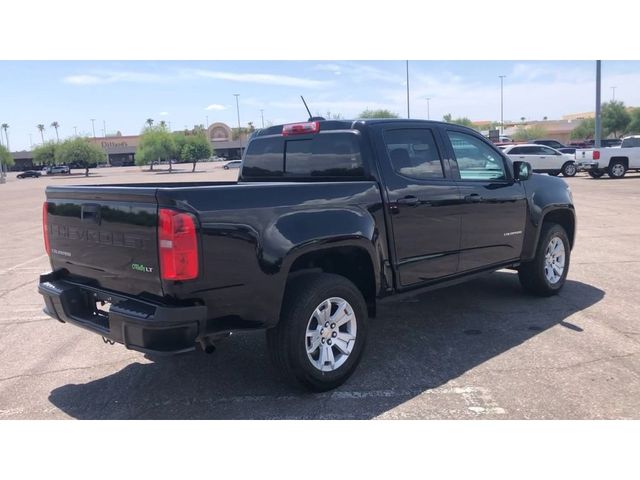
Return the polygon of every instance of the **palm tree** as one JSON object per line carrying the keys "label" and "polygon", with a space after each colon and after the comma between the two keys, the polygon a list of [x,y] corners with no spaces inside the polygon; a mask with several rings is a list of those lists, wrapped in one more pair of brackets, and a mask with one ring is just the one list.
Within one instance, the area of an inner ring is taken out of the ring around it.
{"label": "palm tree", "polygon": [[4,132],[6,140],[6,144],[7,150],[11,151],[10,150],[9,141],[8,137],[8,133],[7,131],[9,127],[9,124],[5,123],[3,123],[0,127]]}
{"label": "palm tree", "polygon": [[56,134],[57,142],[59,143],[58,129],[60,125],[59,124],[57,121],[53,121],[50,126],[54,128],[56,132]]}
{"label": "palm tree", "polygon": [[45,128],[44,124],[39,124],[38,123],[37,128],[40,132],[42,140],[43,145],[45,142],[44,138],[43,133],[45,129]]}
{"label": "palm tree", "polygon": [[154,120],[152,118],[148,118],[145,122],[148,126],[148,127],[152,127],[153,125]]}
{"label": "palm tree", "polygon": [[165,121],[163,120],[159,122],[159,126],[164,129],[165,129],[167,125]]}
{"label": "palm tree", "polygon": [[520,118],[522,123],[524,123],[524,122],[526,118],[524,117],[522,117]]}
{"label": "palm tree", "polygon": [[545,115],[543,118],[544,121],[547,121],[548,119],[547,115],[546,117]]}

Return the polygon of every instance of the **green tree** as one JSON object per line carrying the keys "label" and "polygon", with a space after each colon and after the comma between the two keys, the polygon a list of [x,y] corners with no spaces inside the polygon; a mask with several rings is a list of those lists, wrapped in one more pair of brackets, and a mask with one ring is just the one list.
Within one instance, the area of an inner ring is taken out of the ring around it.
{"label": "green tree", "polygon": [[443,116],[443,121],[447,123],[456,124],[472,128],[476,128],[471,120],[467,117],[460,117],[453,119],[452,115],[453,114],[449,113]]}
{"label": "green tree", "polygon": [[48,166],[54,165],[56,161],[55,152],[56,154],[57,145],[53,142],[46,142],[42,144],[37,146],[33,150],[33,163],[37,165]]}
{"label": "green tree", "polygon": [[42,142],[43,145],[45,142],[44,138],[43,133],[45,129],[45,128],[44,124],[38,124],[37,127],[37,129],[40,131]]}
{"label": "green tree", "polygon": [[149,128],[153,126],[154,120],[152,118],[148,118],[145,122],[145,123]]}
{"label": "green tree", "polygon": [[71,138],[58,145],[55,150],[55,162],[58,164],[67,164],[65,165],[78,164],[83,165],[85,169],[85,176],[89,176],[89,167],[106,161],[106,153],[99,147],[91,143],[85,138]]}
{"label": "green tree", "polygon": [[199,160],[209,158],[212,154],[212,150],[211,145],[204,134],[198,134],[196,135],[186,136],[184,143],[181,148],[179,157],[183,161],[193,162],[192,172],[195,172],[196,164]]}
{"label": "green tree", "polygon": [[1,145],[0,146],[0,171],[6,171],[7,167],[10,167],[14,165],[14,160],[8,149]]}
{"label": "green tree", "polygon": [[573,129],[570,134],[570,138],[576,140],[590,139],[594,138],[595,134],[595,119],[591,118],[581,120],[580,124]]}
{"label": "green tree", "polygon": [[631,117],[623,102],[613,100],[603,104],[601,109],[603,134],[605,137],[612,134],[617,138],[626,131],[631,121]]}
{"label": "green tree", "polygon": [[631,118],[630,122],[627,127],[625,134],[632,134],[630,135],[640,134],[640,107],[633,109],[630,114],[630,118]]}
{"label": "green tree", "polygon": [[4,132],[6,140],[6,149],[10,151],[9,139],[8,138],[8,133],[7,131],[9,127],[9,124],[5,123],[3,123],[0,127]]}
{"label": "green tree", "polygon": [[56,133],[56,138],[59,143],[59,141],[58,128],[60,127],[59,123],[57,121],[53,121],[50,126],[54,128]]}
{"label": "green tree", "polygon": [[519,126],[511,138],[515,141],[526,141],[547,136],[547,129],[540,125],[533,124],[527,127]]}
{"label": "green tree", "polygon": [[381,109],[373,110],[367,109],[359,114],[358,118],[366,119],[385,118],[399,118],[398,114],[397,114],[385,109]]}
{"label": "green tree", "polygon": [[173,136],[165,129],[161,127],[148,127],[143,132],[141,136],[136,150],[135,159],[135,163],[140,166],[149,164],[152,171],[153,169],[153,163],[168,159],[170,168],[169,171],[172,172],[172,165],[170,161],[176,156],[176,144]]}

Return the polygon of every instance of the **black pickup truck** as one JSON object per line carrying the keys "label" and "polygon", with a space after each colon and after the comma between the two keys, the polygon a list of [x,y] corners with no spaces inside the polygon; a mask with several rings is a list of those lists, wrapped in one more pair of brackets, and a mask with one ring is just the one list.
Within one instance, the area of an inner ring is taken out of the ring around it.
{"label": "black pickup truck", "polygon": [[497,269],[516,268],[524,290],[540,295],[555,295],[564,285],[577,226],[570,189],[563,180],[533,173],[526,162],[512,162],[499,150],[472,129],[438,122],[411,120],[313,120],[306,122],[271,127],[257,131],[248,144],[238,182],[174,183],[47,187],[43,213],[44,240],[53,271],[40,277],[39,289],[50,317],[94,331],[103,338],[149,354],[181,353],[199,346],[210,352],[216,340],[232,331],[266,328],[268,348],[273,361],[287,376],[314,390],[332,389],[348,379],[361,358],[367,334],[367,319],[376,315],[376,301],[395,294],[443,287]]}

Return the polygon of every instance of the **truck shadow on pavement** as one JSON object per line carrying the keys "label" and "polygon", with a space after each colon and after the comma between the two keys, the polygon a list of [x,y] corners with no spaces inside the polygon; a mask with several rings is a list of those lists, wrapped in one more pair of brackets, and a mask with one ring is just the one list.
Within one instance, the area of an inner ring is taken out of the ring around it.
{"label": "truck shadow on pavement", "polygon": [[[266,343],[262,332],[235,335],[219,344],[213,356],[198,352],[151,363],[141,355],[140,360],[111,375],[83,384],[70,384],[53,389],[48,400],[71,417],[82,419],[358,419],[373,418],[422,395],[439,394],[445,389],[453,394],[469,395],[474,393],[461,385],[444,385],[470,370],[551,328],[567,328],[571,335],[581,335],[582,328],[567,321],[568,317],[595,304],[605,296],[603,291],[584,283],[568,280],[560,295],[549,298],[537,298],[523,293],[514,272],[501,271],[468,283],[379,306],[378,317],[371,320],[367,347],[362,362],[352,377],[337,390],[320,394],[307,393],[285,383],[271,366],[266,355]],[[438,406],[427,400],[424,404],[437,416]]]}

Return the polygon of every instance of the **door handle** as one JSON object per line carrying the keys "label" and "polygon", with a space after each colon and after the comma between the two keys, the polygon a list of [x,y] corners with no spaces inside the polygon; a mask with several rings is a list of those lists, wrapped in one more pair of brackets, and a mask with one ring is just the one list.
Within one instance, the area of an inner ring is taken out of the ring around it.
{"label": "door handle", "polygon": [[464,198],[465,201],[469,203],[476,203],[481,202],[483,201],[483,197],[478,194],[475,193],[467,195]]}
{"label": "door handle", "polygon": [[409,195],[399,199],[397,201],[398,204],[410,206],[417,206],[420,202],[420,201],[417,197]]}

